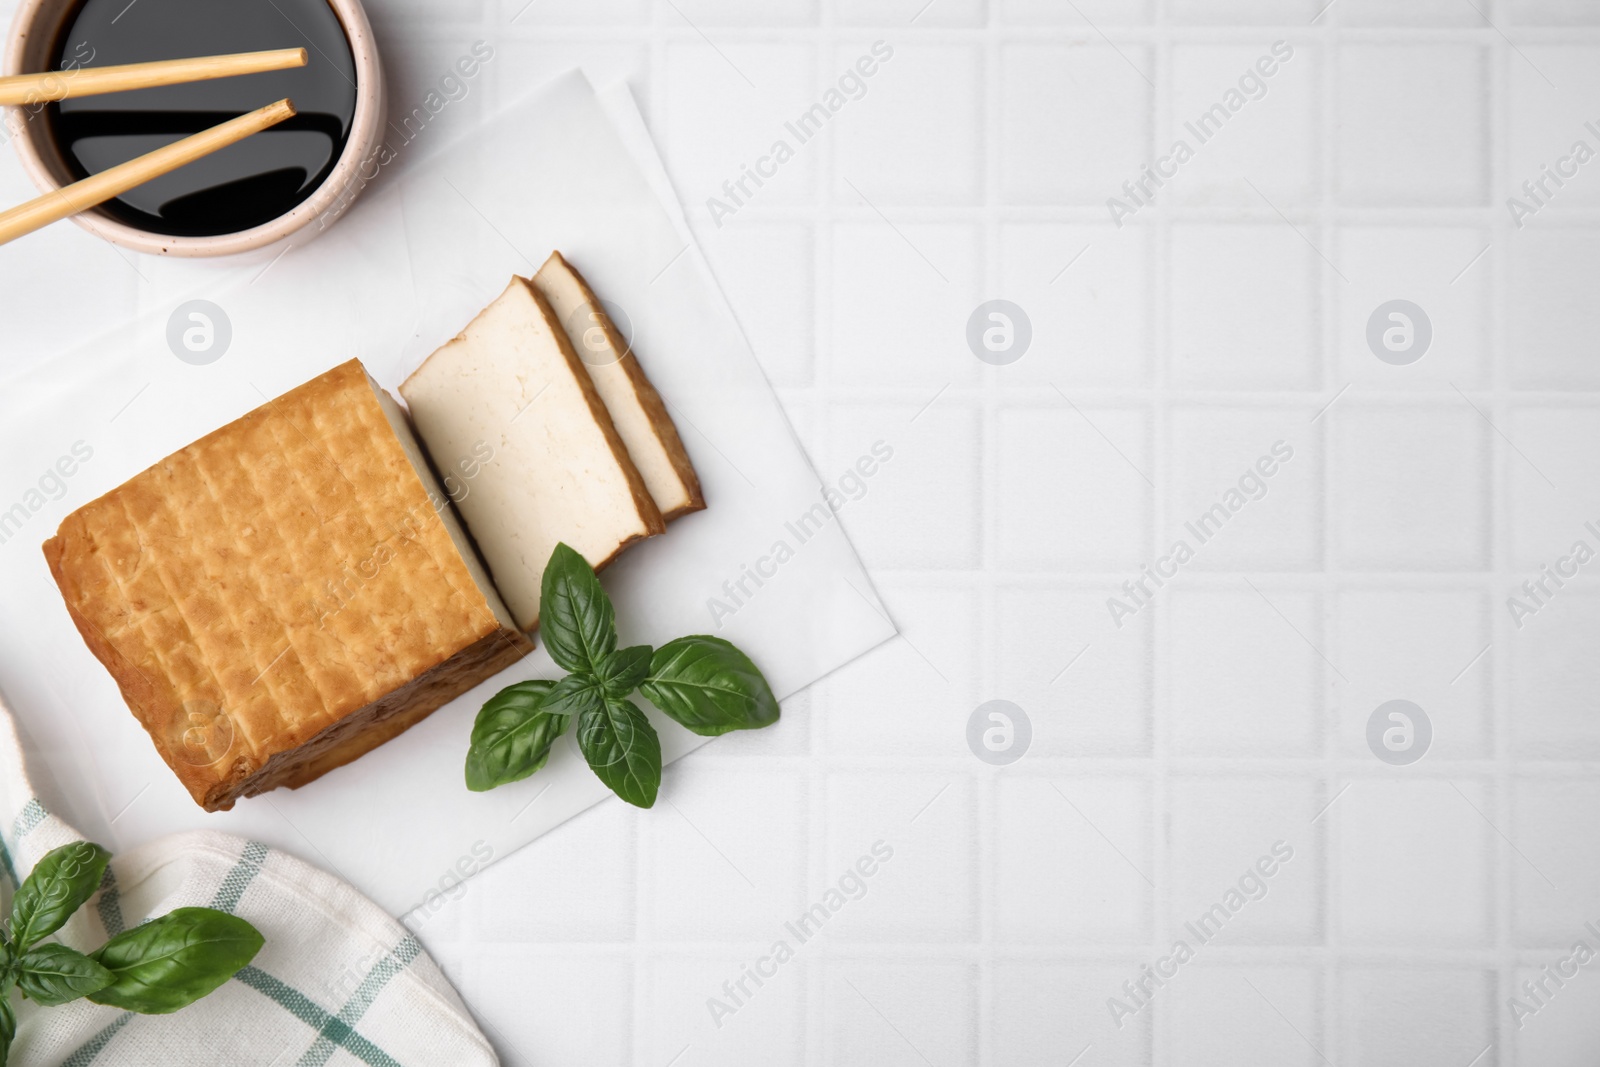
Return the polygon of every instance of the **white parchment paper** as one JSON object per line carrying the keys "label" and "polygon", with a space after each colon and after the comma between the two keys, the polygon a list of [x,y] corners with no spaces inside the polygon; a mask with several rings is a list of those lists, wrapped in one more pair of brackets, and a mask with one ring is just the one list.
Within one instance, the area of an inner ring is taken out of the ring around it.
{"label": "white parchment paper", "polygon": [[[190,295],[220,307],[232,331],[226,355],[203,367],[180,361],[168,345],[168,322],[181,300],[0,388],[0,513],[13,509],[0,531],[0,686],[58,791],[49,801],[91,837],[119,849],[180,829],[210,827],[250,836],[332,868],[398,915],[608,796],[566,737],[547,768],[531,779],[481,796],[465,791],[461,769],[472,719],[484,699],[512,680],[557,674],[542,650],[378,750],[298,791],[282,791],[240,802],[231,813],[204,814],[178,784],[74,630],[38,548],[67,513],[196,438],[341,361],[357,356],[391,393],[409,371],[499,293],[511,273],[530,274],[553,248],[560,248],[631,321],[634,344],[671,409],[702,479],[710,507],[629,551],[603,578],[617,605],[623,643],[659,643],[681,634],[715,632],[739,644],[760,664],[780,696],[790,695],[894,634],[894,629],[836,520],[816,521],[820,484],[682,219],[626,93],[600,98],[583,75],[572,72],[427,159],[413,161],[318,240],[250,271],[216,271],[206,290]],[[704,742],[657,717],[668,760]],[[740,577],[764,558],[762,585]]]}

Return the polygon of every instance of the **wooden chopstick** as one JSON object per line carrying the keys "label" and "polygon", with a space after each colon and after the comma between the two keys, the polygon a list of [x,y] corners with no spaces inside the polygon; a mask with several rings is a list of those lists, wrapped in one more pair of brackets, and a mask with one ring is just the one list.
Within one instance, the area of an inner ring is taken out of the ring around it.
{"label": "wooden chopstick", "polygon": [[291,101],[285,99],[213,127],[49,193],[0,214],[0,245],[18,237],[90,208],[144,183],[292,117],[297,112]]}
{"label": "wooden chopstick", "polygon": [[28,105],[82,96],[103,94],[303,67],[309,61],[305,48],[284,49],[101,67],[82,67],[67,71],[51,71],[0,78],[0,105]]}

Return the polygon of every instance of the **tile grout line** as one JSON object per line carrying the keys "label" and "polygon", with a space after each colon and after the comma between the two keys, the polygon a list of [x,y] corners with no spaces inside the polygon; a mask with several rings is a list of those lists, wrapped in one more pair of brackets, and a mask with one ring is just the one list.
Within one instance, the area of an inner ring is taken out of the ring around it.
{"label": "tile grout line", "polygon": [[[1000,907],[998,865],[1002,776],[1008,768],[995,768],[976,779],[983,829],[977,839],[979,882],[975,898],[981,947],[976,975],[974,1033],[978,1063],[996,1063],[995,980],[994,967],[996,913]],[[1001,411],[998,383],[1006,368],[983,366],[980,433],[982,471],[979,563],[983,571],[982,600],[984,658],[977,667],[981,687],[975,695],[979,701],[1010,697],[999,690],[996,668],[1000,625],[1000,591],[989,577],[997,567],[999,452]],[[983,166],[985,265],[976,299],[982,301],[1007,296],[1002,292],[1005,231],[998,208],[1003,202],[1003,171],[997,139],[1003,117],[1003,83],[998,0],[987,0],[982,49],[984,95],[979,150]]]}
{"label": "tile grout line", "polygon": [[[1159,959],[1171,946],[1172,877],[1175,870],[1170,813],[1171,681],[1167,657],[1160,654],[1168,635],[1172,597],[1163,597],[1149,617],[1146,653],[1150,667],[1146,710],[1151,772],[1145,783],[1150,804],[1150,861],[1152,882],[1147,918],[1151,961]],[[1165,209],[1156,214],[1150,234],[1141,234],[1150,268],[1146,275],[1145,300],[1162,311],[1151,317],[1156,325],[1147,341],[1146,359],[1153,388],[1147,390],[1143,408],[1147,418],[1145,440],[1155,484],[1150,490],[1148,557],[1159,551],[1170,524],[1168,488],[1174,484],[1171,413],[1168,399],[1174,359],[1170,291],[1172,223]],[[1177,106],[1173,61],[1174,46],[1170,23],[1171,0],[1157,0],[1155,16],[1162,31],[1145,54],[1155,85],[1139,90],[1149,94],[1151,118],[1145,158],[1156,157],[1156,146],[1173,144],[1174,113]],[[1160,1067],[1171,1063],[1174,1045],[1170,1003],[1156,1003],[1146,1033],[1145,1061]]]}
{"label": "tile grout line", "polygon": [[[1514,859],[1509,841],[1499,835],[1490,842],[1495,851],[1492,930],[1499,963],[1489,975],[1489,984],[1496,994],[1489,1029],[1497,1046],[1482,1067],[1507,1067],[1517,1057],[1507,1020],[1499,1008],[1513,993],[1515,969],[1513,926]],[[1490,41],[1480,60],[1489,65],[1486,142],[1486,194],[1491,211],[1509,189],[1511,87],[1509,81],[1511,52],[1504,39]],[[1494,296],[1490,306],[1490,383],[1497,423],[1511,431],[1507,341],[1509,253],[1495,254],[1508,246],[1509,234],[1504,217],[1497,212],[1491,217],[1490,234],[1494,249],[1487,264]],[[1492,433],[1485,435],[1489,451],[1485,559],[1488,571],[1479,582],[1492,640],[1502,619],[1494,609],[1493,576],[1503,559],[1508,570],[1513,564],[1508,514],[1505,505],[1509,499],[1511,458]],[[1509,726],[1508,641],[1495,641],[1497,647],[1480,669],[1493,671],[1482,697],[1491,701],[1491,740],[1495,766],[1492,799],[1498,825],[1508,834],[1515,833]],[[1499,20],[1501,3],[1487,0],[1486,7]]]}
{"label": "tile grout line", "polygon": [[[991,209],[979,204],[873,198],[877,208],[892,211],[900,223],[982,222],[992,210],[1004,221],[1018,223],[1057,223],[1104,227],[1107,223],[1106,207],[1082,200],[1065,200],[1048,204],[1003,203]],[[1330,223],[1351,226],[1381,226],[1408,223],[1433,228],[1490,226],[1504,214],[1504,205],[1402,206],[1364,203],[1334,204],[1323,209]],[[1254,203],[1221,204],[1181,201],[1165,203],[1160,210],[1175,221],[1223,223],[1246,222],[1282,224],[1282,217],[1259,199]],[[809,204],[753,201],[741,208],[738,214],[754,219],[813,219],[813,207]],[[1600,203],[1563,203],[1562,214],[1576,225],[1593,225],[1600,221]],[[1272,202],[1291,215],[1315,216],[1321,204],[1314,195],[1301,200],[1285,196]],[[882,223],[879,214],[864,204],[844,204],[835,206],[836,214],[847,219]],[[1128,228],[1151,227],[1156,224],[1135,217],[1125,221]],[[1594,392],[1596,387],[1588,386],[1577,391]]]}
{"label": "tile grout line", "polygon": [[[634,1063],[650,1062],[645,1022],[650,1016],[649,1007],[654,994],[651,983],[657,952],[655,947],[657,935],[645,902],[653,897],[656,878],[656,843],[643,831],[639,814],[631,813],[628,818],[627,839],[633,847],[633,903],[634,929],[631,977],[633,984],[629,1039]],[[651,0],[648,4],[650,27],[645,53],[646,81],[634,98],[644,97],[640,107],[646,128],[663,129],[672,106],[668,80],[662,73],[668,69],[667,52],[672,38],[663,32],[669,19],[663,0]],[[697,244],[699,239],[691,230],[689,240]],[[662,167],[667,166],[665,153],[656,148],[662,155]],[[684,34],[687,42],[692,30]]]}
{"label": "tile grout line", "polygon": [[[837,209],[835,203],[835,131],[832,125],[818,141],[818,161],[814,177],[814,210],[809,221],[813,293],[810,373],[813,425],[832,428],[836,408],[828,402],[833,392],[834,348],[834,319],[833,288]],[[823,714],[812,708],[811,751],[819,756],[821,775],[811,799],[812,833],[807,849],[812,885],[825,885],[830,824],[829,812],[838,773],[830,740],[821,726],[838,703],[837,687],[828,687],[820,696]],[[805,1002],[803,1010],[806,1061],[814,1067],[825,1067],[829,1057],[827,1038],[832,1009],[826,992],[836,970],[832,955],[825,951],[805,963]],[[820,0],[819,45],[811,55],[818,85],[827,84],[832,75],[831,63],[837,49],[836,0]],[[830,431],[820,449],[826,456],[834,438]],[[878,577],[867,571],[876,584]]]}
{"label": "tile grout line", "polygon": [[[1339,990],[1342,926],[1338,905],[1342,880],[1336,859],[1341,823],[1338,811],[1330,811],[1311,826],[1321,864],[1319,914],[1321,941],[1327,952],[1318,973],[1320,1010],[1315,1031],[1318,1047],[1330,1051],[1336,1063],[1349,1059],[1344,1047]],[[1318,68],[1317,118],[1318,124],[1318,210],[1323,240],[1336,223],[1339,146],[1338,80],[1342,62],[1343,8],[1337,4],[1325,13],[1315,33]],[[1324,645],[1338,657],[1340,641],[1335,618],[1342,578],[1332,517],[1337,507],[1334,414],[1318,419],[1312,428],[1320,458],[1320,546],[1323,579],[1313,601]],[[1319,793],[1331,802],[1339,798],[1336,765],[1340,720],[1348,716],[1349,686],[1341,689],[1326,664],[1313,665],[1319,679],[1318,706],[1323,762]],[[1335,390],[1342,355],[1337,346],[1334,309],[1344,306],[1330,270],[1320,262],[1317,266],[1322,296],[1322,343],[1321,378],[1325,393]],[[1327,245],[1340,257],[1343,240]]]}
{"label": "tile grout line", "polygon": [[[1196,22],[1159,26],[1153,23],[1115,25],[1100,19],[1096,23],[1117,46],[1148,47],[1163,38],[1179,36],[1200,46],[1258,45],[1263,35],[1308,30],[1307,22],[1212,23]],[[503,37],[509,43],[539,42],[629,44],[663,40],[673,43],[705,43],[697,31],[686,25],[596,27],[545,25],[523,20]],[[1496,30],[1489,28],[1367,24],[1340,27],[1340,37],[1355,44],[1398,44],[1416,47],[1503,44]],[[979,25],[943,26],[882,21],[849,24],[846,29],[857,36],[894,32],[916,45],[963,44],[985,28]],[[762,26],[700,22],[701,28],[732,44],[785,44],[824,39],[822,26]],[[1591,47],[1600,43],[1600,24],[1518,23],[1496,15],[1500,28],[1516,31],[1524,44],[1536,46],[1573,44]],[[1107,44],[1097,31],[1081,26],[1001,22],[995,34],[1003,42],[1034,42],[1070,46]],[[427,42],[431,35],[402,24],[386,27],[388,39],[406,43]],[[1335,14],[1331,9],[1312,29],[1320,29]]]}

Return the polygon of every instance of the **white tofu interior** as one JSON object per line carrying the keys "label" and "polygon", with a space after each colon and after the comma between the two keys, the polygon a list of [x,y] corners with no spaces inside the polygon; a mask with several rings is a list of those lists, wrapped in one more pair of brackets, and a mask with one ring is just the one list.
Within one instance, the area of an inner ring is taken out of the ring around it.
{"label": "white tofu interior", "polygon": [[696,501],[675,466],[655,419],[642,403],[637,387],[624,363],[626,340],[617,337],[600,315],[594,317],[591,296],[582,281],[559,255],[552,255],[533,279],[580,356],[655,504],[665,516],[688,507]]}
{"label": "white tofu interior", "polygon": [[509,629],[517,628],[513,618],[485,569],[454,511],[449,504],[449,498],[427,461],[406,417],[396,401],[369,376],[368,380],[374,391],[396,437],[426,490],[467,568],[501,625]]}
{"label": "white tofu interior", "polygon": [[401,388],[419,434],[438,467],[462,481],[456,502],[518,627],[527,631],[537,624],[542,573],[558,541],[568,543],[598,569],[631,541],[662,531],[661,520],[561,328],[523,280],[517,279],[454,340],[429,357]]}

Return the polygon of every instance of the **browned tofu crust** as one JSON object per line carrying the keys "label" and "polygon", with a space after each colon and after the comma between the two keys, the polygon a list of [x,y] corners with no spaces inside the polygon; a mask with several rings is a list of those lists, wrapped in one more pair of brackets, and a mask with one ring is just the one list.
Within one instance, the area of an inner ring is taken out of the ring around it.
{"label": "browned tofu crust", "polygon": [[511,284],[521,284],[532,298],[567,364],[569,375],[581,392],[592,420],[602,433],[614,463],[626,480],[633,506],[643,527],[643,532],[626,538],[608,555],[591,564],[598,571],[609,565],[631,544],[665,532],[665,521],[616,429],[609,412],[562,325],[546,299],[530,279],[517,276]]}
{"label": "browned tofu crust", "polygon": [[112,675],[134,715],[195,801],[208,810],[226,810],[239,797],[306,782],[364,753],[524,655],[532,647],[524,635],[501,625],[438,514],[447,505],[417,477],[359,362],[349,361],[197,441],[68,516],[43,550],[71,616],[89,648]]}
{"label": "browned tofu crust", "polygon": [[663,519],[669,522],[683,515],[706,509],[706,504],[696,471],[663,400],[644,372],[637,355],[606,313],[602,304],[581,273],[556,249],[549,259],[565,266],[581,290],[584,300],[613,350],[623,354],[620,364],[685,490],[687,502],[663,514]]}

